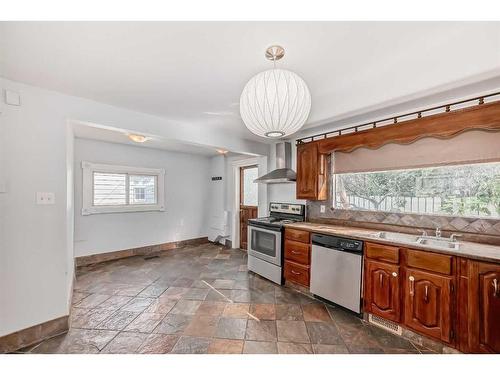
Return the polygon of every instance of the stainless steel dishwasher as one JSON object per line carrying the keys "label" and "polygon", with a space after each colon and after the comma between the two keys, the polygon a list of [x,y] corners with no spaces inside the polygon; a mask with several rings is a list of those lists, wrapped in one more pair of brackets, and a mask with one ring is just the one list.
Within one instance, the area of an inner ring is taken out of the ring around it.
{"label": "stainless steel dishwasher", "polygon": [[313,294],[335,303],[359,314],[361,310],[362,265],[363,259],[363,241],[333,236],[317,234],[313,234],[312,239],[311,270],[311,277],[310,290]]}

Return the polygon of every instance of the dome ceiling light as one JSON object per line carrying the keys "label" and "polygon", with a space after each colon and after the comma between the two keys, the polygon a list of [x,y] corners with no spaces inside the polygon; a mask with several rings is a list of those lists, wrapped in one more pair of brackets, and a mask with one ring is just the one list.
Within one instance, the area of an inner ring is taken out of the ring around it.
{"label": "dome ceiling light", "polygon": [[250,79],[244,88],[240,98],[240,114],[247,128],[256,135],[268,138],[279,138],[291,135],[299,130],[305,123],[309,115],[311,107],[311,98],[309,90],[303,79],[293,72],[276,68],[276,61],[284,57],[285,52],[283,47],[275,45],[267,49],[265,55],[267,59],[273,61],[274,65],[273,69],[266,70],[256,75]]}
{"label": "dome ceiling light", "polygon": [[128,138],[133,141],[137,143],[143,143],[147,141],[148,139],[147,137],[139,134],[128,134]]}

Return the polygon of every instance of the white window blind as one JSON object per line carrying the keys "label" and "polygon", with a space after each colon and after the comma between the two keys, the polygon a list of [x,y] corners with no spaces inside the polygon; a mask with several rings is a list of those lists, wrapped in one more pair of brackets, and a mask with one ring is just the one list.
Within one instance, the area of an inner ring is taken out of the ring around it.
{"label": "white window blind", "polygon": [[118,205],[123,205],[127,204],[126,193],[126,184],[127,174],[93,172],[93,205],[97,206]]}
{"label": "white window blind", "polygon": [[82,215],[87,215],[101,213],[147,211],[164,211],[164,170],[160,169],[142,168],[82,162],[83,176],[83,200]]}
{"label": "white window blind", "polygon": [[469,131],[449,139],[424,138],[407,145],[395,144],[387,144],[377,149],[359,148],[351,152],[335,152],[333,158],[333,167],[334,173],[348,173],[382,171],[401,169],[417,168],[448,165],[481,163],[500,161],[500,132],[474,131]]}

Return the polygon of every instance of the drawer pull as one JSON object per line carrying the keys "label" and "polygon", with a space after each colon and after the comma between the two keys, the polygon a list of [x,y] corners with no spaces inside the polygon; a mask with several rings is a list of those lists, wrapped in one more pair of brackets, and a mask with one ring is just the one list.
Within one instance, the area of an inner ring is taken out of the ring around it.
{"label": "drawer pull", "polygon": [[396,272],[392,272],[392,276],[395,277],[399,276],[398,275]]}
{"label": "drawer pull", "polygon": [[413,276],[409,276],[410,286],[409,284],[410,289],[409,294],[410,292],[410,296],[414,296],[414,282],[415,278]]}
{"label": "drawer pull", "polygon": [[429,299],[428,298],[428,286],[426,285],[424,289],[424,302],[427,303],[428,303]]}
{"label": "drawer pull", "polygon": [[291,270],[291,273],[295,275],[301,275],[301,273],[299,272],[297,272],[293,270]]}
{"label": "drawer pull", "polygon": [[294,254],[301,254],[301,252],[296,251],[292,250],[291,253]]}
{"label": "drawer pull", "polygon": [[493,280],[494,292],[494,297],[498,297],[499,288],[498,281],[499,280],[495,279]]}

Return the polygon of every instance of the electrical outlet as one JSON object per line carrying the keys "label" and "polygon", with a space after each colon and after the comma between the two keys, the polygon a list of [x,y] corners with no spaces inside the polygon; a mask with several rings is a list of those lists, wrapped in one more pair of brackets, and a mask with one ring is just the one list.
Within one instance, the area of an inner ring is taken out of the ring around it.
{"label": "electrical outlet", "polygon": [[36,203],[39,205],[51,205],[55,204],[55,194],[51,192],[37,192],[36,195]]}
{"label": "electrical outlet", "polygon": [[320,205],[320,213],[325,213],[326,209],[326,206],[324,205]]}

